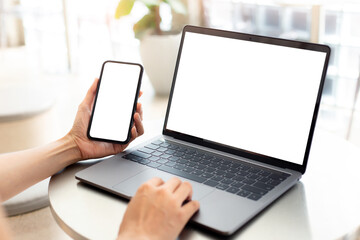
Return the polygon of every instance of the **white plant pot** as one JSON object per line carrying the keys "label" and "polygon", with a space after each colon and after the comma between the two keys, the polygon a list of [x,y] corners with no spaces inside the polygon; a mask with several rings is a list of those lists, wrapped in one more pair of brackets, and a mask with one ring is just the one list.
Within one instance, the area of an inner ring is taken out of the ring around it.
{"label": "white plant pot", "polygon": [[146,73],[149,78],[152,85],[157,95],[165,96],[169,94],[174,72],[176,61],[181,35],[177,34],[178,35],[149,35],[143,38],[140,44],[140,53],[145,70]]}

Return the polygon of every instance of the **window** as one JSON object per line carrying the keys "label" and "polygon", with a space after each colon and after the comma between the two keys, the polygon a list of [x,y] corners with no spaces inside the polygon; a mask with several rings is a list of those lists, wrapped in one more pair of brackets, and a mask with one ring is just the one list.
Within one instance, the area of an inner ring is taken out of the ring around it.
{"label": "window", "polygon": [[357,94],[359,90],[360,48],[360,30],[358,26],[360,21],[360,4],[341,1],[329,4],[325,2],[320,5],[313,5],[309,3],[292,3],[288,1],[258,1],[236,0],[204,0],[206,21],[209,27],[221,28],[255,34],[305,41],[317,42],[329,45],[332,51],[322,98],[322,104],[317,125],[349,139],[356,132],[351,130],[355,122],[351,120],[360,108],[360,104],[355,104]]}

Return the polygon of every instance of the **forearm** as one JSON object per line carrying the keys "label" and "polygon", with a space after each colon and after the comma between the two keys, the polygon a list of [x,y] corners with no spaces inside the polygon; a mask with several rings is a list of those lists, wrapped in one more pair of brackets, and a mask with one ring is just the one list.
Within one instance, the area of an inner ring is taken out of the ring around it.
{"label": "forearm", "polygon": [[68,135],[63,138],[44,146],[22,151],[0,155],[0,194],[3,200],[6,200],[11,197],[24,190],[30,186],[54,174],[65,167],[80,160],[80,153],[74,141]]}

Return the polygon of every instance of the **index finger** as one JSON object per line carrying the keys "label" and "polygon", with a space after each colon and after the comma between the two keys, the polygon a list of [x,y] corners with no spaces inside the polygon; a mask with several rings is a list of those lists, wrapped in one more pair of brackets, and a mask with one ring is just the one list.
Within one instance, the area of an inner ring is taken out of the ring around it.
{"label": "index finger", "polygon": [[175,192],[176,197],[181,205],[185,200],[191,200],[193,191],[192,188],[191,184],[188,182],[182,182],[182,183],[177,189]]}
{"label": "index finger", "polygon": [[83,101],[84,104],[88,106],[90,106],[92,103],[96,93],[98,83],[99,79],[97,77],[95,80],[87,92],[87,93]]}
{"label": "index finger", "polygon": [[148,184],[155,186],[159,186],[163,184],[164,182],[161,178],[157,177],[155,177],[147,181]]}

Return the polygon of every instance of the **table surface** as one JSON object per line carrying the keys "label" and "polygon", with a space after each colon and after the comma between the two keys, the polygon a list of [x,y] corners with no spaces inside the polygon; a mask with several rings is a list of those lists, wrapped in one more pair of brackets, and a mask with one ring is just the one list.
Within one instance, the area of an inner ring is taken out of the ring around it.
{"label": "table surface", "polygon": [[[231,237],[237,239],[335,239],[356,228],[360,223],[360,190],[358,186],[360,182],[360,149],[348,142],[322,130],[316,130],[306,172],[301,181]],[[99,160],[91,160],[72,165],[52,177],[49,186],[49,197],[51,210],[55,219],[62,229],[72,237],[76,239],[116,239],[118,229],[127,205],[127,201],[118,197],[79,182],[74,176],[76,172],[93,164]],[[189,224],[180,235],[180,239],[215,239],[219,237]],[[161,122],[143,123],[150,131],[142,137],[136,140],[138,144],[161,132]]]}

